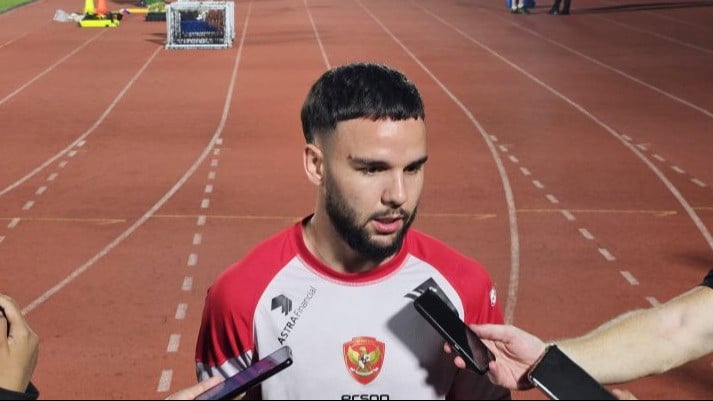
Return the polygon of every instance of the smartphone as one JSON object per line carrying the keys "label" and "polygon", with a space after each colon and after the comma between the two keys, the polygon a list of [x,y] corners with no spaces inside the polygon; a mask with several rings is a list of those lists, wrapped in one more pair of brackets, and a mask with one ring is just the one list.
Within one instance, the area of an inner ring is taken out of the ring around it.
{"label": "smartphone", "polygon": [[232,399],[286,368],[293,363],[291,348],[288,346],[283,346],[267,356],[261,359],[222,382],[200,394],[194,399],[199,400],[221,400]]}
{"label": "smartphone", "polygon": [[533,385],[545,393],[551,400],[614,400],[618,399],[581,367],[574,362],[555,345],[550,345],[528,373],[528,378]]}
{"label": "smartphone", "polygon": [[439,333],[464,360],[467,368],[481,374],[485,374],[488,370],[488,363],[496,359],[494,355],[474,332],[463,322],[455,311],[450,308],[433,287],[430,287],[414,300],[414,307]]}

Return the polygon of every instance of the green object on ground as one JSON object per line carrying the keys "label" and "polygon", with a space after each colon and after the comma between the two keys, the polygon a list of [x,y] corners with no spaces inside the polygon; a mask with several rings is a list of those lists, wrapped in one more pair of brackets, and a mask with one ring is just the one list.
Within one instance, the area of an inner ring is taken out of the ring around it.
{"label": "green object on ground", "polygon": [[0,0],[0,13],[4,12],[16,7],[24,4],[29,3],[34,0]]}

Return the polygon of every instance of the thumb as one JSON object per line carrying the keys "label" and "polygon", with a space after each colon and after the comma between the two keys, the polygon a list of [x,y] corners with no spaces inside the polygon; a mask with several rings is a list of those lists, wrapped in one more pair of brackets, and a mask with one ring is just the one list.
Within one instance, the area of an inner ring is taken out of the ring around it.
{"label": "thumb", "polygon": [[1,341],[5,342],[8,337],[8,321],[6,317],[2,308],[0,308],[0,341]]}

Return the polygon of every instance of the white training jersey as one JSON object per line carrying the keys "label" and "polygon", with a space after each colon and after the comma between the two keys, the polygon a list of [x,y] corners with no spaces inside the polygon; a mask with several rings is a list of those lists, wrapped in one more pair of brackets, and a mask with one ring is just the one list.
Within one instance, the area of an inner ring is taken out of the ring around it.
{"label": "white training jersey", "polygon": [[414,309],[411,302],[428,287],[434,287],[446,296],[459,315],[468,323],[502,323],[503,319],[490,277],[481,266],[438,241],[413,229],[405,235],[402,249],[387,263],[367,273],[345,274],[335,272],[310,253],[303,240],[302,224],[298,223],[259,245],[242,260],[222,273],[208,291],[196,351],[197,374],[200,381],[217,374],[228,377],[283,345],[289,345],[293,352],[294,364],[261,384],[263,399],[434,399],[457,398],[477,399],[509,397],[509,392],[493,385],[483,376],[456,368],[451,357],[443,352],[443,339]]}

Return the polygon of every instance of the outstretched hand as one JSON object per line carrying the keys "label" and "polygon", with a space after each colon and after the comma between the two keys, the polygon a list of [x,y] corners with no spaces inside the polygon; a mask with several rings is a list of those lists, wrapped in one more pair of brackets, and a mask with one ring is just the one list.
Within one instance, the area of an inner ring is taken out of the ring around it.
{"label": "outstretched hand", "polygon": [[[514,390],[525,390],[533,387],[527,378],[527,373],[530,368],[545,350],[546,346],[544,342],[537,337],[516,327],[508,325],[501,325],[488,324],[484,325],[470,325],[471,329],[482,339],[497,358],[489,364],[488,376],[492,383]],[[465,368],[465,361],[459,356],[455,356],[454,361],[457,367]],[[450,347],[447,343],[444,348],[446,352],[451,353]]]}

